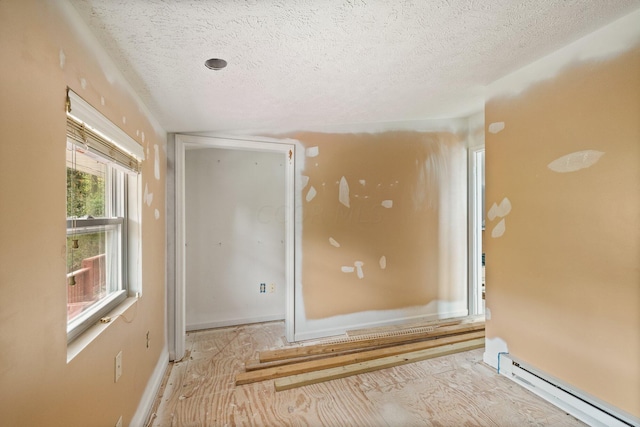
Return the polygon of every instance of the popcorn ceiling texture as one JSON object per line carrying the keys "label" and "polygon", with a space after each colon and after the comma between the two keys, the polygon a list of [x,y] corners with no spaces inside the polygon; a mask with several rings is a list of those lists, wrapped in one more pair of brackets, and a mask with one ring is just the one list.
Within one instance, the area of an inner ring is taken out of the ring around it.
{"label": "popcorn ceiling texture", "polygon": [[[512,0],[468,1],[455,0],[409,1],[306,0],[293,2],[285,0],[254,1],[236,0],[195,2],[148,0],[70,0],[144,101],[168,131],[288,130],[317,128],[328,125],[391,122],[464,116],[483,108],[483,86],[639,7],[637,0],[550,0],[518,3]],[[230,63],[226,69],[214,72],[205,68],[204,61],[212,57],[224,58]]]}

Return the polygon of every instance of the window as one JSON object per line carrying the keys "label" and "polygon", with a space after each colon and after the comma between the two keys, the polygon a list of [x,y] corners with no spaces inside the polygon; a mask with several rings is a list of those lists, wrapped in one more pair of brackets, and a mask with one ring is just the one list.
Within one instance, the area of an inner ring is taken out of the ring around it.
{"label": "window", "polygon": [[130,228],[140,230],[131,224],[140,223],[134,214],[138,211],[139,197],[131,197],[130,192],[137,193],[137,181],[142,155],[141,147],[115,126],[70,90],[68,101],[66,160],[67,191],[66,195],[67,265],[66,283],[67,295],[67,330],[68,340],[72,340],[127,298],[134,285],[129,270],[130,259],[140,258],[136,246],[130,244],[138,238],[131,235]]}

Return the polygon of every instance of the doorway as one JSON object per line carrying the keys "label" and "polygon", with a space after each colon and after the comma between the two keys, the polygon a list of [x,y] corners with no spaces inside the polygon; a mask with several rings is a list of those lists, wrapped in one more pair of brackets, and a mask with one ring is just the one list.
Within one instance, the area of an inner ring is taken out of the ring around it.
{"label": "doorway", "polygon": [[253,141],[176,134],[175,139],[175,266],[175,291],[169,298],[175,312],[169,328],[174,338],[174,359],[179,360],[184,354],[185,332],[191,330],[264,321],[284,318],[287,337],[293,333],[294,239],[294,194],[295,146],[272,139]]}

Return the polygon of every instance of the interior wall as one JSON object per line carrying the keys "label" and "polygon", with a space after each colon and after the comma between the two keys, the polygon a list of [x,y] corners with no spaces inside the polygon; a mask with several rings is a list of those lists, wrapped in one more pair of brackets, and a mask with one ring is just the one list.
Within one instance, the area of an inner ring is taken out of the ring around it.
{"label": "interior wall", "polygon": [[[165,175],[165,133],[155,123],[71,7],[65,2],[22,1],[0,1],[0,120],[0,292],[0,411],[3,426],[113,426],[122,414],[124,425],[129,424],[136,411],[153,371],[165,349],[165,279],[163,266],[165,258],[164,185]],[[142,296],[122,316],[115,319],[73,359],[67,363],[66,317],[66,237],[65,216],[66,179],[65,166],[66,129],[65,97],[67,85],[144,146],[146,155],[141,176],[141,186],[145,196],[141,214],[142,228]],[[123,355],[123,374],[118,382],[114,384],[114,357],[120,350]],[[147,331],[151,345],[146,346]]]}
{"label": "interior wall", "polygon": [[[502,92],[487,102],[485,109],[487,128],[486,143],[487,239],[485,244],[487,264],[487,361],[496,364],[498,351],[504,351],[540,370],[601,401],[636,417],[640,414],[640,209],[640,13],[635,14],[500,82]],[[577,58],[558,69],[557,74],[533,83],[523,83],[538,70],[550,70],[563,58]],[[624,36],[617,45],[611,45],[619,34]],[[599,50],[598,55],[585,60],[594,49]]]}
{"label": "interior wall", "polygon": [[[227,325],[283,319],[285,311],[285,187],[284,154],[219,148],[187,149],[185,156],[186,278],[186,318],[187,330],[202,329]],[[265,283],[264,292],[260,292],[260,284]]]}
{"label": "interior wall", "polygon": [[295,326],[297,339],[340,333],[350,328],[401,321],[413,318],[434,318],[467,315],[467,242],[466,128],[461,132],[445,131],[393,131],[377,133],[333,133],[301,132],[290,136],[300,143],[301,160],[298,164],[298,208],[300,256],[296,291]]}

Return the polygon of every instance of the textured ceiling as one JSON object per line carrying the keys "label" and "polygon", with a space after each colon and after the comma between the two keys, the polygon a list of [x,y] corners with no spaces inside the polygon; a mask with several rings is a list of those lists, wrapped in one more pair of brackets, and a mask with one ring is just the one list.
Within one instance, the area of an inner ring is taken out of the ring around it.
{"label": "textured ceiling", "polygon": [[[186,132],[206,131],[315,129],[335,125],[405,121],[460,116],[482,109],[482,86],[640,7],[639,0],[545,0],[533,1],[497,0],[217,0],[70,0],[138,94],[167,131]],[[230,64],[222,71],[208,71],[203,62],[212,57],[224,58]]]}

